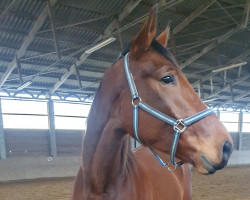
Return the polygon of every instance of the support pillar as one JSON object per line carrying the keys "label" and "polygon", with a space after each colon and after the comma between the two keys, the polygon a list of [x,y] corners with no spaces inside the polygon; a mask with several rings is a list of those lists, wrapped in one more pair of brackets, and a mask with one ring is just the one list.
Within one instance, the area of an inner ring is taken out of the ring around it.
{"label": "support pillar", "polygon": [[1,98],[0,100],[0,158],[2,159],[6,159],[7,155],[6,157],[6,151],[5,136],[3,126],[2,110],[1,102]]}
{"label": "support pillar", "polygon": [[218,108],[216,114],[219,120],[220,120],[220,110]]}
{"label": "support pillar", "polygon": [[55,128],[55,123],[54,108],[54,104],[52,100],[49,100],[48,103],[48,111],[49,125],[50,147],[50,153],[52,157],[56,157],[57,155],[56,139]]}
{"label": "support pillar", "polygon": [[239,136],[238,134],[239,142],[238,150],[242,150],[242,134],[243,120],[243,111],[241,110],[239,114],[239,121],[238,128]]}

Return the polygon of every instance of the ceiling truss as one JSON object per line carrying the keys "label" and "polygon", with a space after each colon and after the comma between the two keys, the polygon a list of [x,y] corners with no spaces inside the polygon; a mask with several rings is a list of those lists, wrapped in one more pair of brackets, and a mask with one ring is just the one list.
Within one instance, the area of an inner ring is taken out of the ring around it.
{"label": "ceiling truss", "polygon": [[[33,80],[35,85],[22,91],[31,94],[35,91],[40,91],[48,97],[55,94],[68,96],[72,93],[85,97],[93,95],[102,77],[90,73],[103,73],[114,60],[118,53],[137,31],[132,28],[123,28],[133,20],[140,23],[152,4],[152,0],[140,0],[130,1],[117,13],[104,10],[79,3],[64,1],[49,0],[37,17],[21,12],[15,11],[11,8],[6,11],[0,10],[4,19],[10,15],[27,20],[33,21],[32,28],[28,31],[17,27],[0,26],[0,34],[23,37],[22,43],[18,47],[17,42],[9,42],[4,39],[0,42],[0,88],[11,93],[19,85],[27,80]],[[218,106],[238,105],[250,99],[247,86],[249,82],[250,41],[240,39],[249,32],[249,22],[250,0],[246,0],[244,5],[241,1],[221,0],[209,0],[199,4],[193,2],[194,8],[191,12],[185,3],[177,3],[173,6],[159,5],[165,7],[159,11],[159,20],[162,12],[171,13],[174,23],[170,43],[172,52],[182,61],[181,67],[203,100]],[[91,12],[97,14],[90,18],[80,18],[66,22],[60,14],[60,10],[73,9],[79,9],[74,12]],[[116,43],[90,54],[84,51],[113,34],[118,38]],[[248,62],[247,66],[216,73],[211,72],[216,66],[221,67],[241,62]],[[93,33],[91,41],[85,37],[70,37],[71,29],[77,30],[74,34]],[[207,23],[213,23],[214,27],[198,29]],[[235,54],[228,53],[227,45],[235,49]],[[109,23],[105,25],[106,29],[100,29],[101,23],[109,20]],[[220,14],[212,12],[220,9]],[[165,26],[159,21],[160,28]],[[216,59],[207,61],[211,56]],[[185,44],[184,39],[190,42]],[[38,45],[33,45],[34,41]]]}

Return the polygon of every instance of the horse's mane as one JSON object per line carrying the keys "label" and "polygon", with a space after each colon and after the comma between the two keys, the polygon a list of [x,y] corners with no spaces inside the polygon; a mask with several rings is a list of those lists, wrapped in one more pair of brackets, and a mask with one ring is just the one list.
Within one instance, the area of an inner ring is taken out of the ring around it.
{"label": "horse's mane", "polygon": [[[127,174],[131,174],[132,173],[137,174],[136,160],[131,148],[131,138],[129,134],[128,134],[124,137],[121,149],[121,157],[125,158],[121,160],[126,160],[126,162],[122,163],[121,164],[122,168],[125,169],[125,170]],[[93,107],[95,106],[97,102],[96,101],[99,97],[99,95],[101,88],[104,83],[104,82],[102,79],[101,81],[95,95],[91,108],[90,112],[92,112]],[[108,69],[112,70],[112,68],[115,64],[116,62]],[[86,124],[87,123],[88,125],[89,118],[88,116]]]}
{"label": "horse's mane", "polygon": [[127,135],[125,140],[124,141],[121,152],[122,156],[125,156],[122,154],[126,153],[126,158],[127,156],[126,162],[124,167],[126,170],[127,174],[136,173],[137,176],[137,173],[136,160],[134,155],[131,149],[131,145],[130,147],[131,141],[131,137],[128,135]]}

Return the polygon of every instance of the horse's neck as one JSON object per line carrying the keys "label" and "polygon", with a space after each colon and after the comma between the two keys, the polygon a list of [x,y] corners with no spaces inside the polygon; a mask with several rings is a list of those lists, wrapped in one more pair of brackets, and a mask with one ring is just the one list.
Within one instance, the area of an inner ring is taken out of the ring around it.
{"label": "horse's neck", "polygon": [[121,179],[122,175],[126,172],[127,157],[130,151],[128,144],[129,144],[128,137],[124,129],[122,129],[122,125],[120,119],[113,113],[119,113],[119,109],[118,102],[121,89],[124,85],[124,75],[122,75],[117,66],[114,66],[104,77],[101,85],[97,93],[88,119],[87,130],[83,143],[83,176],[85,192],[99,195],[109,190],[111,185],[117,185],[117,181]]}

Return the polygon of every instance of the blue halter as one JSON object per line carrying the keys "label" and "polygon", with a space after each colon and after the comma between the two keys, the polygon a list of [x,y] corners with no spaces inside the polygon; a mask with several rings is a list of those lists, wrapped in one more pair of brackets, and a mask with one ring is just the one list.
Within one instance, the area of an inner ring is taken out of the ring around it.
{"label": "blue halter", "polygon": [[[131,73],[129,69],[129,53],[127,53],[124,58],[124,68],[128,83],[132,97],[133,115],[133,126],[134,136],[137,141],[142,144],[142,143],[139,138],[138,133],[138,116],[139,108],[170,125],[173,126],[174,132],[174,136],[172,140],[172,143],[170,153],[170,162],[167,164],[163,161],[157,153],[152,149],[150,149],[162,166],[168,166],[168,170],[173,172],[176,168],[176,167],[181,165],[184,163],[180,160],[177,164],[175,161],[175,156],[179,138],[182,132],[183,133],[187,127],[188,126],[196,122],[209,115],[214,114],[214,111],[211,109],[207,109],[200,112],[194,115],[183,120],[183,119],[176,120],[153,108],[147,104],[142,101],[138,93],[133,79],[133,75]],[[173,169],[170,168],[170,164],[174,165]],[[139,103],[134,103],[136,101]]]}

